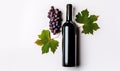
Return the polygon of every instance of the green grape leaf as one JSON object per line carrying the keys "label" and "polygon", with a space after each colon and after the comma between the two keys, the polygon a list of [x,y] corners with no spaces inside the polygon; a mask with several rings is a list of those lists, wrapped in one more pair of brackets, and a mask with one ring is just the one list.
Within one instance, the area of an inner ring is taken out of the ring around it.
{"label": "green grape leaf", "polygon": [[41,38],[42,43],[45,44],[49,41],[51,37],[50,36],[50,31],[48,30],[43,30],[41,34],[39,35],[38,36],[40,40]]}
{"label": "green grape leaf", "polygon": [[89,11],[86,9],[82,11],[80,12],[82,13],[78,12],[78,14],[76,16],[76,22],[81,23],[79,24],[84,24],[83,27],[82,33],[87,34],[94,34],[92,33],[100,28],[97,23],[94,23],[98,20],[98,16],[94,15],[89,15]]}
{"label": "green grape leaf", "polygon": [[38,45],[41,46],[42,46],[42,41],[38,39],[34,42]]}
{"label": "green grape leaf", "polygon": [[50,48],[53,53],[56,51],[56,50],[58,46],[59,42],[58,41],[53,39],[53,38],[50,37],[50,31],[48,30],[43,30],[41,34],[39,35],[38,36],[39,39],[35,41],[36,44],[40,46],[42,46],[42,54],[50,52],[49,51]]}
{"label": "green grape leaf", "polygon": [[[53,39],[51,39],[50,43],[51,51],[54,53],[56,50],[59,42]],[[53,46],[53,44],[54,44],[54,45]]]}

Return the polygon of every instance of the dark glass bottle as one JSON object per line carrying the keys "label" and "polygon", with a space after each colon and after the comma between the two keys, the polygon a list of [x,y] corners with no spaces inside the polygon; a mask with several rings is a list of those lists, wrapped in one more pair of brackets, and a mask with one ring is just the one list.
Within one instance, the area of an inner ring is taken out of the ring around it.
{"label": "dark glass bottle", "polygon": [[62,29],[62,58],[63,66],[68,67],[72,67],[76,66],[76,27],[74,22],[73,24],[72,17],[72,4],[67,4],[66,18],[66,22],[63,24]]}

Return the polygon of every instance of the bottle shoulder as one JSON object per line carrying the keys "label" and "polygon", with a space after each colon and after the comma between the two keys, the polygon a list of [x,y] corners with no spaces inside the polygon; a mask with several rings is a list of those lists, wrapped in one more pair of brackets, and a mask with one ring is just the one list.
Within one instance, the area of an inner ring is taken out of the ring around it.
{"label": "bottle shoulder", "polygon": [[65,26],[75,26],[75,23],[72,21],[67,21],[62,25]]}

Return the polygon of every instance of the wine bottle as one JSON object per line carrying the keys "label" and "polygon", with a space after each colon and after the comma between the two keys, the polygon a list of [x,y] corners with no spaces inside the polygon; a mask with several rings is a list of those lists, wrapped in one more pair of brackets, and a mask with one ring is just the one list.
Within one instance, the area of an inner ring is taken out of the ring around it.
{"label": "wine bottle", "polygon": [[62,58],[63,66],[66,67],[72,67],[76,66],[76,28],[75,24],[72,20],[72,4],[67,4],[66,8],[67,6],[66,13],[66,22],[63,24],[62,29]]}

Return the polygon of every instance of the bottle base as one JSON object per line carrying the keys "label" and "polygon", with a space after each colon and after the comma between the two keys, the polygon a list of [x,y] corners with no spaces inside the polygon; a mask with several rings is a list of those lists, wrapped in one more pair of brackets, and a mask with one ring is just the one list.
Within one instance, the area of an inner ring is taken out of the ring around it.
{"label": "bottle base", "polygon": [[76,65],[63,65],[63,67],[76,67]]}

